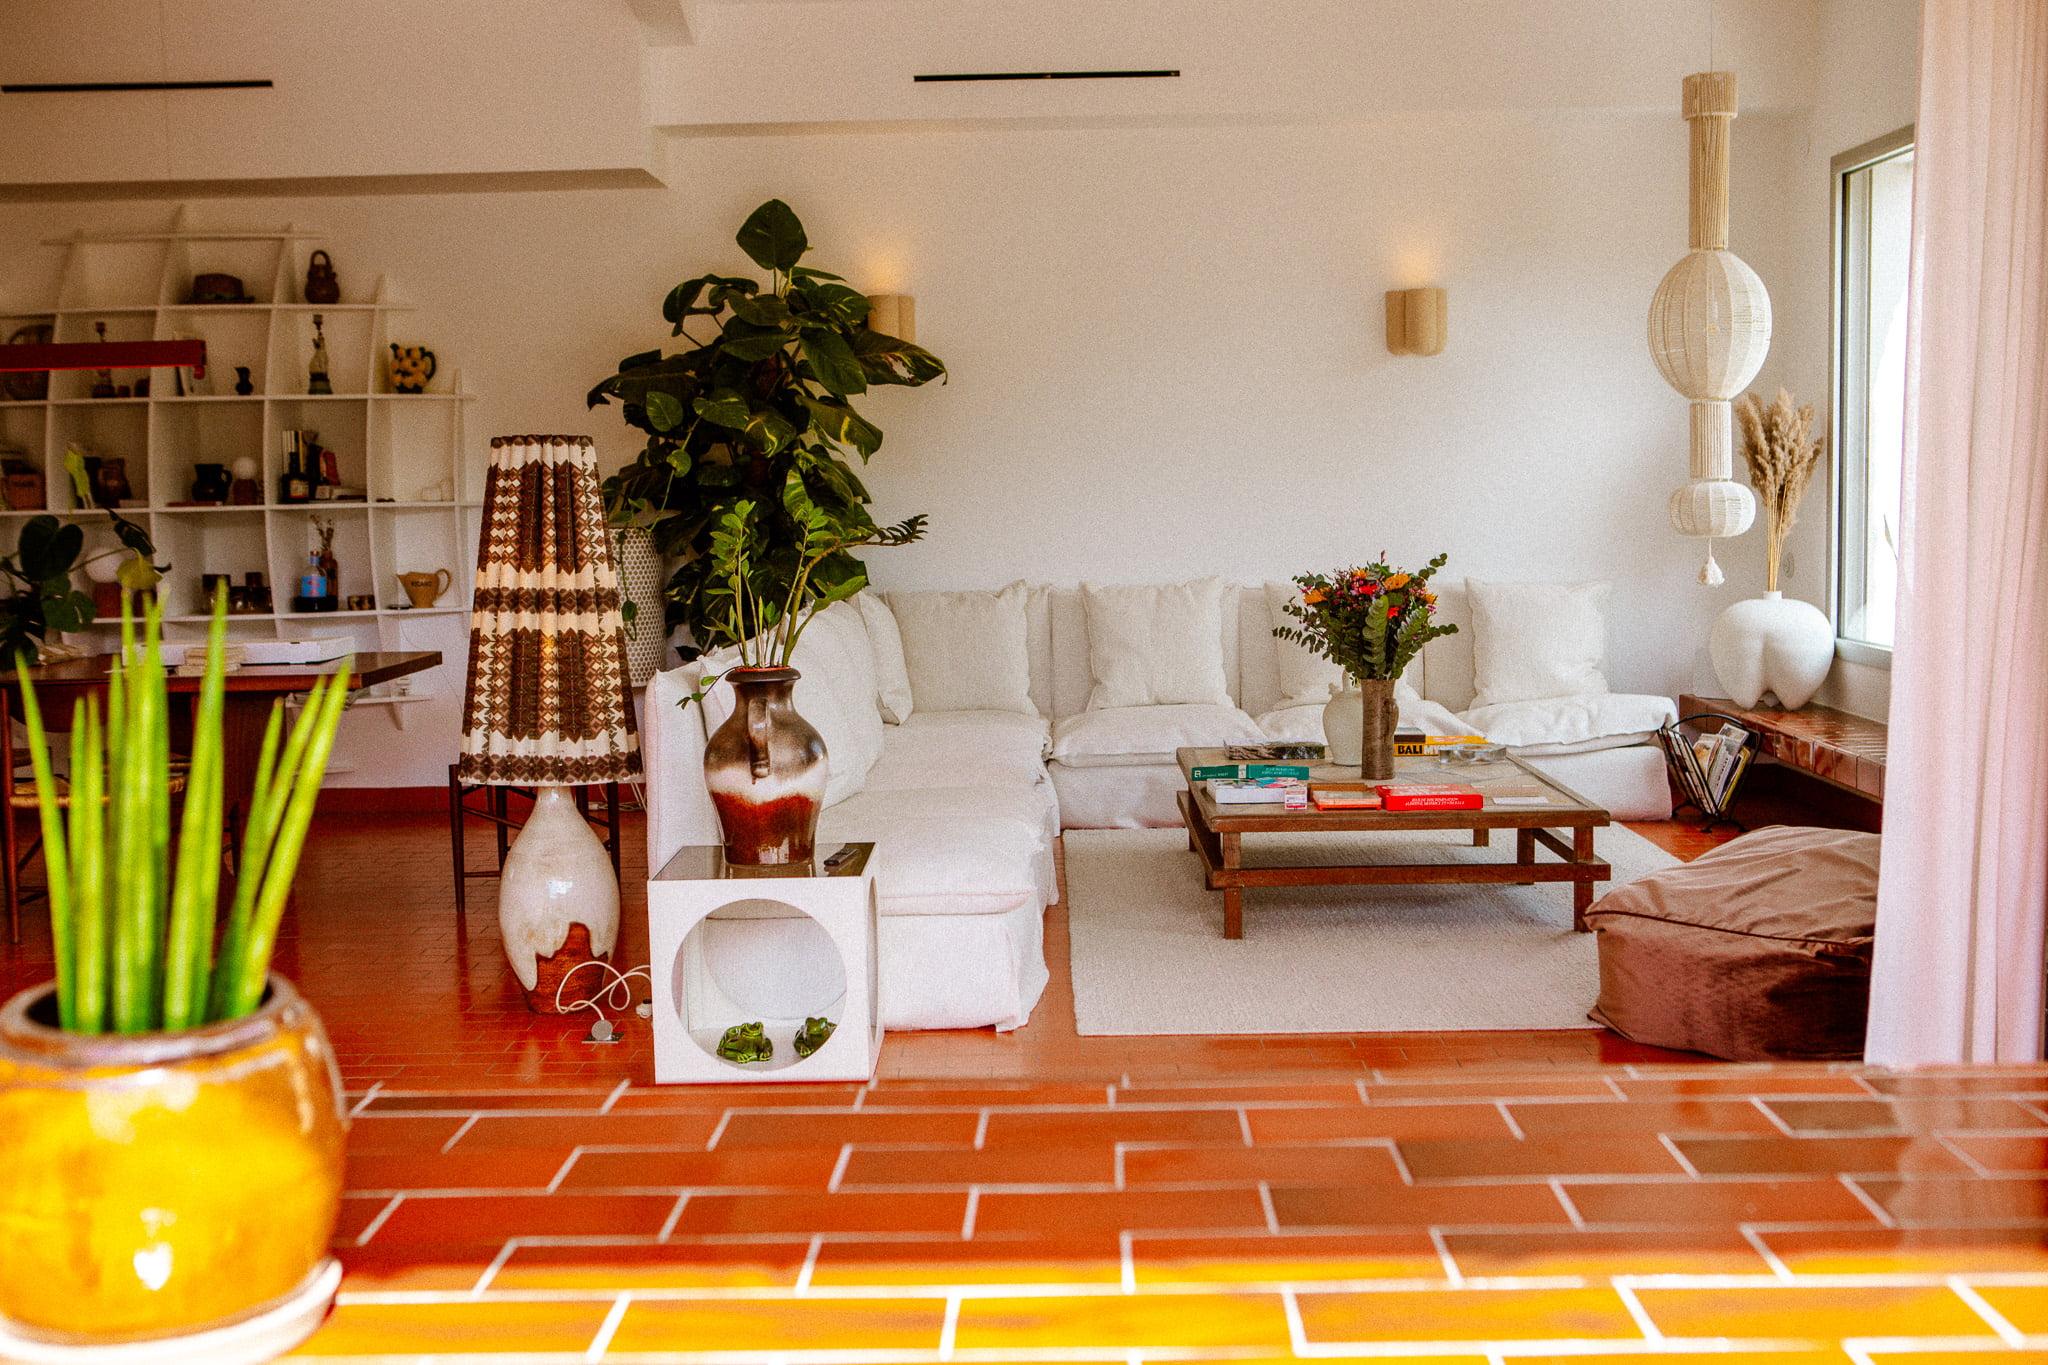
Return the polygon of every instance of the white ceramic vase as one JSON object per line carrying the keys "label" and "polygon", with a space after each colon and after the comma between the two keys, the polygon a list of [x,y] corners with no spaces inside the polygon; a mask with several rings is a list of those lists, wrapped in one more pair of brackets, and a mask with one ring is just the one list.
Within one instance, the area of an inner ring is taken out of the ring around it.
{"label": "white ceramic vase", "polygon": [[1324,736],[1330,763],[1355,767],[1361,763],[1363,738],[1363,699],[1354,679],[1347,676],[1341,686],[1331,685],[1331,699],[1324,708],[1323,717]]}
{"label": "white ceramic vase", "polygon": [[[593,959],[608,959],[615,948],[620,919],[618,883],[607,850],[581,814],[569,787],[538,787],[534,807],[507,855],[500,880],[499,915],[502,941],[509,961],[533,1008],[542,1012],[558,1012],[557,999],[565,1006],[595,994],[609,979],[604,970],[578,967]],[[563,979],[573,972],[575,976],[564,990]],[[580,925],[586,934],[571,934]]]}
{"label": "white ceramic vase", "polygon": [[1807,703],[1825,680],[1834,658],[1835,633],[1826,615],[1813,605],[1775,591],[1735,603],[1721,614],[1710,631],[1709,653],[1717,675],[1727,695],[1739,706],[1752,707],[1768,692],[1786,709],[1797,709]]}

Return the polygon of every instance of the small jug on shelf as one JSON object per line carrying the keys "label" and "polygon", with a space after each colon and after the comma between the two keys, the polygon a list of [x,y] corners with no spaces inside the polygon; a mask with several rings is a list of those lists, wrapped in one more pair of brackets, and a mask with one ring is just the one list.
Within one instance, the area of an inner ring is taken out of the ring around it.
{"label": "small jug on shelf", "polygon": [[309,304],[331,305],[340,302],[341,292],[337,276],[328,252],[323,249],[313,251],[310,255],[303,290],[303,300]]}
{"label": "small jug on shelf", "polygon": [[400,394],[422,394],[437,371],[437,360],[433,350],[419,346],[403,346],[393,342],[390,346],[391,357],[389,369],[393,392]]}

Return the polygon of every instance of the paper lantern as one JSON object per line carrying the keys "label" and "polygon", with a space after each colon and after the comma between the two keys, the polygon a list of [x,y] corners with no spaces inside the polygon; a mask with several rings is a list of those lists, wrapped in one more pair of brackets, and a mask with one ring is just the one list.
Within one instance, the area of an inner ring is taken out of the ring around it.
{"label": "paper lantern", "polygon": [[503,947],[533,1009],[550,1012],[593,995],[610,981],[601,963],[615,948],[619,919],[619,889],[607,853],[568,794],[572,787],[630,780],[641,771],[617,572],[605,523],[594,449],[587,436],[494,437],[486,484],[458,777],[464,782],[533,787],[534,807],[503,865],[498,906]]}
{"label": "paper lantern", "polygon": [[1755,271],[1727,249],[1730,126],[1738,108],[1736,78],[1733,72],[1705,72],[1684,78],[1682,111],[1689,125],[1690,251],[1662,279],[1650,306],[1648,337],[1651,355],[1664,379],[1691,403],[1689,482],[1674,492],[1669,504],[1670,523],[1680,534],[1710,541],[1700,581],[1718,585],[1724,578],[1713,557],[1711,539],[1741,535],[1755,520],[1755,500],[1749,488],[1733,480],[1731,401],[1754,379],[1768,352],[1771,330],[1770,298]]}

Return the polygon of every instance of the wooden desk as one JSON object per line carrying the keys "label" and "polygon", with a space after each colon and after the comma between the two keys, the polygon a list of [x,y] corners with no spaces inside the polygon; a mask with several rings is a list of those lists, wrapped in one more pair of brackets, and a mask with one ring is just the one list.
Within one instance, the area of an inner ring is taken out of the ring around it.
{"label": "wooden desk", "polygon": [[[223,786],[230,808],[245,808],[253,783],[263,736],[273,704],[286,695],[308,691],[318,679],[335,674],[341,665],[337,661],[312,665],[247,665],[227,676],[223,716]],[[36,665],[28,671],[38,701],[50,725],[68,727],[73,707],[82,697],[106,692],[113,660],[110,654]],[[356,653],[351,660],[351,688],[367,687],[426,670],[443,662],[439,651]],[[172,674],[165,679],[170,695],[189,697],[195,709],[202,677]],[[0,676],[0,688],[6,689],[11,709],[18,710],[19,675],[11,669]]]}

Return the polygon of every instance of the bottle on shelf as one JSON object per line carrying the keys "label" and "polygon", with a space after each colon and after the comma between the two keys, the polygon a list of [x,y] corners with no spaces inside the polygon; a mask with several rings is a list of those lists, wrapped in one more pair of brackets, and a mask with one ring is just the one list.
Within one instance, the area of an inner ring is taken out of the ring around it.
{"label": "bottle on shelf", "polygon": [[296,504],[310,502],[312,497],[312,485],[304,466],[303,453],[307,433],[294,429],[288,429],[282,432],[286,466],[279,483],[279,503]]}
{"label": "bottle on shelf", "polygon": [[331,610],[330,579],[322,563],[322,557],[319,551],[309,551],[307,567],[299,579],[298,590],[292,604],[295,612],[316,612]]}

